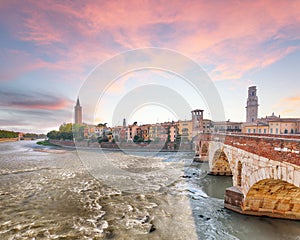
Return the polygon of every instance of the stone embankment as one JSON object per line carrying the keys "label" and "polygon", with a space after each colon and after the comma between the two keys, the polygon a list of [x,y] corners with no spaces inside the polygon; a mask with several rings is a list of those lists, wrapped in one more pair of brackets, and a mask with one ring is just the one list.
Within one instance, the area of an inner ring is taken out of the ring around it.
{"label": "stone embankment", "polygon": [[181,144],[179,150],[165,147],[164,144],[158,144],[154,143],[148,144],[123,143],[116,143],[104,142],[99,144],[98,142],[92,142],[84,141],[76,142],[76,147],[74,141],[68,140],[58,140],[50,139],[49,142],[54,145],[73,148],[100,148],[110,150],[108,149],[117,150],[125,150],[146,151],[171,151],[169,152],[176,151],[188,151],[186,152],[192,151],[192,147],[191,144]]}

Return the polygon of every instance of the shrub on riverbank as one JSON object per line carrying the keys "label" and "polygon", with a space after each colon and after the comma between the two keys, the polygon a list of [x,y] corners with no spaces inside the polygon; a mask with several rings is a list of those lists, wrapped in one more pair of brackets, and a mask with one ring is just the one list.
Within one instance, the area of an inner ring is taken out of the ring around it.
{"label": "shrub on riverbank", "polygon": [[43,141],[39,141],[35,144],[46,146],[55,146],[48,141],[49,140],[45,140]]}

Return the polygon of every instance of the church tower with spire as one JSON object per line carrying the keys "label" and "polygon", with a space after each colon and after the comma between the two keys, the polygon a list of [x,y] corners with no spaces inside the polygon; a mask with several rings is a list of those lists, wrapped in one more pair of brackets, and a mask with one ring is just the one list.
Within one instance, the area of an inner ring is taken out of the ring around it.
{"label": "church tower with spire", "polygon": [[76,106],[74,107],[75,113],[75,124],[82,124],[82,107],[80,105],[79,98],[77,98]]}

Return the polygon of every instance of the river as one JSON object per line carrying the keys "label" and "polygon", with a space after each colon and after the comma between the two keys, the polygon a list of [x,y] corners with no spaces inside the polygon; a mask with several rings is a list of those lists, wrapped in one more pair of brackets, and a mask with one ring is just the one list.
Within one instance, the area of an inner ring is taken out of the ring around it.
{"label": "river", "polygon": [[[294,221],[241,215],[223,208],[223,197],[225,189],[233,184],[230,177],[207,176],[207,164],[195,163],[186,165],[179,172],[174,168],[171,175],[166,169],[162,171],[152,171],[156,168],[160,169],[173,162],[186,161],[194,156],[190,153],[159,153],[155,156],[147,156],[146,152],[139,156],[115,152],[102,153],[97,155],[100,162],[105,158],[123,171],[130,172],[129,176],[116,177],[107,169],[106,174],[94,168],[89,169],[76,150],[52,147],[39,146],[33,141],[0,143],[0,239],[157,239],[220,239],[224,240],[231,239],[282,239],[289,240],[300,239],[300,221]],[[86,153],[89,157],[94,158],[90,153]]]}

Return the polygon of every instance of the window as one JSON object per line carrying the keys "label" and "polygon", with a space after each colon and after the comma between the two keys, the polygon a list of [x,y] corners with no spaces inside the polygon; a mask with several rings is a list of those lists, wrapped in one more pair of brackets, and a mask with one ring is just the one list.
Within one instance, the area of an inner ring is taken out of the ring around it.
{"label": "window", "polygon": [[248,133],[251,133],[251,129],[248,129]]}
{"label": "window", "polygon": [[271,135],[273,132],[273,128],[271,128],[270,131]]}
{"label": "window", "polygon": [[293,128],[292,130],[291,128],[291,134],[295,133],[294,132]]}
{"label": "window", "polygon": [[266,129],[264,129],[264,134],[266,134]]}
{"label": "window", "polygon": [[259,129],[258,132],[261,133],[261,129]]}
{"label": "window", "polygon": [[276,134],[278,134],[278,128],[276,128]]}
{"label": "window", "polygon": [[253,133],[257,132],[256,131],[256,129],[253,129]]}

